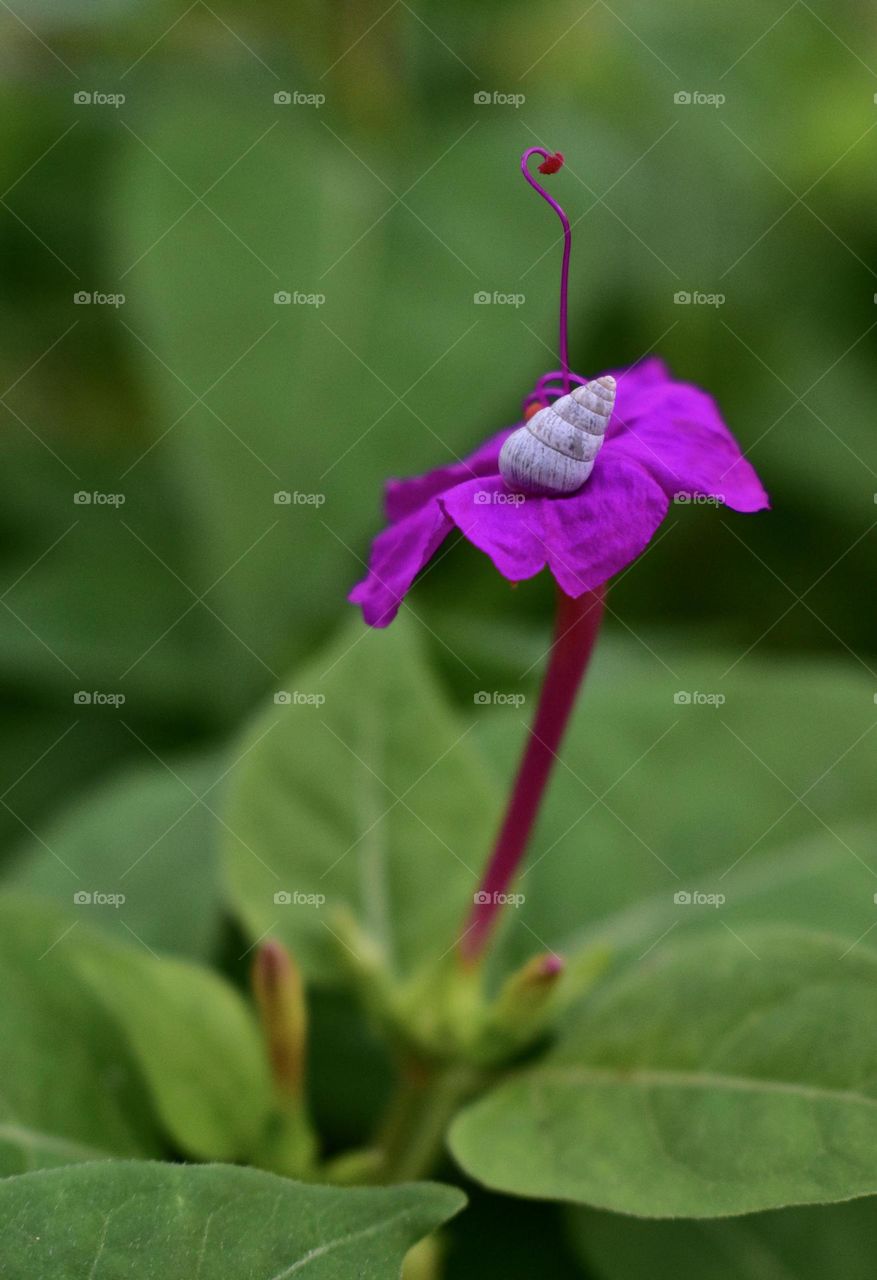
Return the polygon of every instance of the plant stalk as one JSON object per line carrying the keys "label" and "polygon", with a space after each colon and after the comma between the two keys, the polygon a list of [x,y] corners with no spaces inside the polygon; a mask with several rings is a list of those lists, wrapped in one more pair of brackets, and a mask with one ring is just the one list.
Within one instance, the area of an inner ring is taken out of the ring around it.
{"label": "plant stalk", "polygon": [[555,636],[533,723],[530,730],[503,822],[460,944],[461,955],[467,963],[474,964],[482,957],[490,939],[506,894],[523,858],[575,699],[595,645],[603,613],[605,588],[601,587],[574,599],[558,588]]}
{"label": "plant stalk", "polygon": [[475,1093],[484,1078],[484,1073],[466,1064],[457,1063],[434,1068],[415,1065],[407,1069],[378,1142],[383,1155],[377,1179],[384,1184],[418,1180],[430,1175],[441,1157],[447,1127],[463,1102]]}

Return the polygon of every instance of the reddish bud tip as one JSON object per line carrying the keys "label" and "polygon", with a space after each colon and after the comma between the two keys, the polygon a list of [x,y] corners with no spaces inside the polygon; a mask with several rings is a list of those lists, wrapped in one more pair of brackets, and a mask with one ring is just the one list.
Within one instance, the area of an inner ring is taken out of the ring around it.
{"label": "reddish bud tip", "polygon": [[564,154],[558,151],[544,160],[537,168],[540,173],[548,175],[556,173],[564,165]]}
{"label": "reddish bud tip", "polygon": [[255,965],[254,980],[264,982],[267,987],[272,989],[277,986],[281,978],[287,974],[291,968],[289,957],[282,945],[275,941],[270,940],[262,944],[255,957]]}
{"label": "reddish bud tip", "polygon": [[279,942],[270,940],[261,944],[255,955],[252,970],[252,983],[276,1087],[283,1098],[297,1101],[302,1098],[307,1038],[307,1012],[301,975],[288,952]]}
{"label": "reddish bud tip", "polygon": [[541,964],[541,974],[545,977],[552,977],[562,972],[565,967],[565,962],[563,958],[556,954],[552,953],[543,957]]}
{"label": "reddish bud tip", "polygon": [[547,406],[543,402],[535,401],[529,404],[524,411],[524,420],[528,421],[537,413]]}

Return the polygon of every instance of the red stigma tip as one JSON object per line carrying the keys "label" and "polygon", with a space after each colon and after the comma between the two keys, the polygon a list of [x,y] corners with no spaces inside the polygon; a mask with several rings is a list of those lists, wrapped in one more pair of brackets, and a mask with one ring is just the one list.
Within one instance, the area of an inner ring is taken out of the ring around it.
{"label": "red stigma tip", "polygon": [[537,168],[540,173],[548,175],[556,173],[564,164],[564,154],[558,151],[544,160]]}

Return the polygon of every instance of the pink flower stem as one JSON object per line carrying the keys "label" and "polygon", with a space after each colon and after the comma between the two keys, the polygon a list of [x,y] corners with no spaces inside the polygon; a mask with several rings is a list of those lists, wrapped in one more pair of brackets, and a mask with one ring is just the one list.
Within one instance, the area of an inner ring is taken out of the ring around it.
{"label": "pink flower stem", "polygon": [[469,964],[481,958],[488,944],[504,899],[524,855],[565,730],[598,635],[603,612],[605,588],[601,587],[574,599],[558,589],[555,637],[538,704],[502,825],[460,944],[462,958]]}

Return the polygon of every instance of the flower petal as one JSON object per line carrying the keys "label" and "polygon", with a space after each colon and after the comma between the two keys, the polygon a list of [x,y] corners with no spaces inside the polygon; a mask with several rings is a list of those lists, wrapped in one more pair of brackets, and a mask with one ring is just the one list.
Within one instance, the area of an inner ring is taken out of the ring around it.
{"label": "flower petal", "polygon": [[349,602],[362,606],[364,619],[369,625],[380,628],[385,627],[393,620],[416,575],[425,565],[452,528],[452,523],[436,501],[389,526],[375,538],[372,545],[368,572],[365,578],[353,588],[348,597]]}
{"label": "flower petal", "polygon": [[676,494],[709,495],[740,512],[753,512],[769,506],[769,499],[757,476],[724,423],[713,399],[697,388],[685,383],[667,382],[656,385],[638,397],[624,416],[620,415],[619,429],[607,438],[606,452],[635,461],[648,470],[670,498]]}
{"label": "flower petal", "polygon": [[624,568],[643,551],[666,514],[669,505],[667,495],[653,477],[637,463],[610,453],[607,447],[582,491],[568,497],[528,497],[521,502],[518,495],[509,495],[499,479],[467,482],[446,493],[438,500],[464,535],[491,558],[497,569],[513,582],[532,577],[547,564],[560,587],[573,598],[597,587]]}
{"label": "flower petal", "polygon": [[461,461],[435,469],[422,475],[401,479],[390,479],[385,486],[385,507],[388,518],[395,522],[421,508],[434,497],[451,487],[467,480],[497,473],[499,451],[505,439],[515,427],[510,427],[492,436],[470,455]]}
{"label": "flower petal", "polygon": [[665,363],[659,357],[649,357],[632,366],[621,369],[608,371],[616,380],[616,399],[612,422],[606,434],[610,436],[616,431],[623,429],[622,424],[636,414],[639,404],[655,389],[672,382],[671,374]]}
{"label": "flower petal", "polygon": [[452,521],[471,542],[489,556],[498,570],[510,581],[519,581],[532,577],[544,567],[547,557],[539,532],[533,532],[522,518],[522,511],[536,503],[537,499],[510,492],[500,476],[495,475],[483,480],[475,479],[458,485],[444,493],[438,501]]}
{"label": "flower petal", "polygon": [[549,547],[549,566],[560,587],[572,598],[594,589],[625,568],[642,553],[666,515],[669,505],[666,495],[652,477],[637,464],[614,458],[605,451],[581,492],[564,499],[539,499],[538,517],[542,525],[545,544]]}

